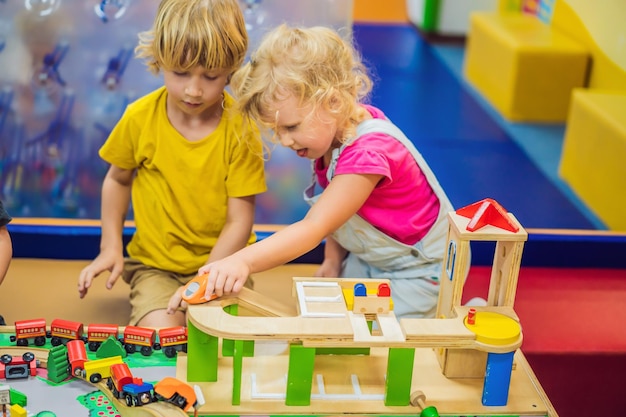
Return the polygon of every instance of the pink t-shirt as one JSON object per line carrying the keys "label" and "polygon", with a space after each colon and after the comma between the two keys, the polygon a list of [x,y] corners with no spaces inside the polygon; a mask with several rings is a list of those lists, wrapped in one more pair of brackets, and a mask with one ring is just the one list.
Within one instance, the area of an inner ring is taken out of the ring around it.
{"label": "pink t-shirt", "polygon": [[[384,177],[379,183],[357,213],[372,225],[386,234],[405,244],[413,245],[422,239],[428,232],[437,219],[440,206],[439,200],[410,152],[404,145],[394,138],[382,133],[371,133],[359,137],[350,145],[344,149],[339,157],[334,175],[351,174],[378,174]],[[327,167],[322,167],[323,161],[319,158],[314,165],[318,183],[325,189],[328,184],[326,177]],[[385,119],[383,112],[373,106],[365,106],[374,118]]]}

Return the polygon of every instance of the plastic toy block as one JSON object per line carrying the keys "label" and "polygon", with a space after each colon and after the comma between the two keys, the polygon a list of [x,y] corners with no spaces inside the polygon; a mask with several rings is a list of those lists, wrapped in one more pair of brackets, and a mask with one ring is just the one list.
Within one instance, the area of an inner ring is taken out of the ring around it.
{"label": "plastic toy block", "polygon": [[506,210],[498,203],[494,199],[487,198],[478,202],[459,209],[455,212],[461,216],[466,217],[471,219],[466,229],[473,232],[487,225],[491,225],[514,233],[519,231],[519,227],[510,219]]}

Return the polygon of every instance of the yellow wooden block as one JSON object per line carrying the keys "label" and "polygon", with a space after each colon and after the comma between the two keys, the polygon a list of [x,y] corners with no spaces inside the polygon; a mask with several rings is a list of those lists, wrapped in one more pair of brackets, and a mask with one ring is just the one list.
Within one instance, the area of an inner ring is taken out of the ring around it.
{"label": "yellow wooden block", "polygon": [[15,405],[10,406],[9,410],[10,414],[11,417],[26,417],[27,413],[25,409],[19,405],[17,404],[13,404]]}
{"label": "yellow wooden block", "polygon": [[467,38],[464,66],[464,73],[467,80],[506,118],[512,121],[529,122],[562,122],[566,121],[572,88],[585,86],[589,59],[589,53],[585,47],[531,15],[519,13],[475,12],[470,15],[470,27]]}
{"label": "yellow wooden block", "polygon": [[596,215],[612,230],[626,231],[626,93],[578,89],[573,92],[572,104],[568,118],[559,169],[559,174]]}

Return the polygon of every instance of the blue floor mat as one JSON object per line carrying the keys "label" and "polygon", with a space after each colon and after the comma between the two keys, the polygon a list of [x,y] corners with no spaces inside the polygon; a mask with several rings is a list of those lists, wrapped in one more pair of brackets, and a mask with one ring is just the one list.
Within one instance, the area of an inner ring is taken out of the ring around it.
{"label": "blue floor mat", "polygon": [[525,228],[596,229],[598,225],[584,213],[553,183],[485,109],[423,39],[411,25],[386,26],[361,24],[354,27],[354,39],[366,63],[372,71],[375,84],[371,102],[382,109],[393,122],[412,140],[431,166],[455,207],[461,207],[486,198],[493,198],[515,215]]}

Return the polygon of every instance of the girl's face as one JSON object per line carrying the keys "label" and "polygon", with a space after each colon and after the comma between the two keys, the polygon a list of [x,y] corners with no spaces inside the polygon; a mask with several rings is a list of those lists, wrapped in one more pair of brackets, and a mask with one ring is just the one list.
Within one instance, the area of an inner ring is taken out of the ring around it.
{"label": "girl's face", "polygon": [[222,97],[223,91],[228,81],[229,71],[222,69],[217,69],[208,71],[201,66],[196,66],[191,70],[183,72],[164,70],[163,73],[165,86],[168,92],[168,105],[172,105],[171,110],[178,110],[189,116],[211,117],[215,114],[218,114],[222,103]]}
{"label": "girl's face", "polygon": [[311,103],[302,104],[290,93],[286,98],[275,102],[272,111],[277,119],[271,121],[274,125],[274,130],[282,146],[288,147],[295,151],[300,158],[317,159],[331,153],[333,148],[339,145],[335,139],[337,128],[336,120],[328,111],[321,109],[315,109]]}

